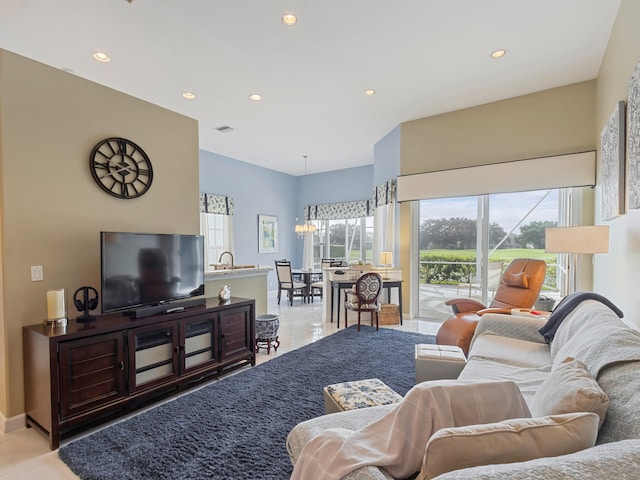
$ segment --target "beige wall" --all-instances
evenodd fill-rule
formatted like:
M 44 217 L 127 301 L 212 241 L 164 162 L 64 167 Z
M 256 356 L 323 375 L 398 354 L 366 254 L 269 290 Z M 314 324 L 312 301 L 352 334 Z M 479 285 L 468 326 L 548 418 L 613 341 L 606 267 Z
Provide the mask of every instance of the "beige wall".
M 66 288 L 69 297 L 76 288 L 85 285 L 99 286 L 100 265 L 99 232 L 105 230 L 195 234 L 199 232 L 198 193 L 198 125 L 194 120 L 14 54 L 0 50 L 0 119 L 2 194 L 2 282 L 0 321 L 5 334 L 1 359 L 0 391 L 7 393 L 0 399 L 0 410 L 7 418 L 23 413 L 22 326 L 40 323 L 46 313 L 45 291 L 50 288 Z M 139 199 L 123 200 L 108 195 L 97 186 L 90 175 L 88 160 L 90 151 L 97 142 L 110 136 L 119 136 L 132 140 L 143 148 L 150 157 L 154 171 L 153 183 L 149 191 Z M 30 265 L 43 265 L 44 282 L 30 282 Z M 70 308 L 71 317 L 76 316 L 75 309 Z
M 588 81 L 421 119 L 402 123 L 400 133 L 401 175 L 420 173 L 469 166 L 587 151 L 595 149 L 595 142 L 592 134 L 595 122 L 595 81 Z
M 625 319 L 640 327 L 640 298 L 637 293 L 638 275 L 640 268 L 640 210 L 628 210 L 625 215 L 606 222 L 601 221 L 600 190 L 596 188 L 596 200 L 595 205 L 597 222 L 610 225 L 610 243 L 609 254 L 595 255 L 594 282 L 594 290 L 606 296 L 619 306 L 625 314 Z M 601 131 L 618 101 L 628 99 L 628 82 L 635 67 L 640 60 L 640 30 L 637 25 L 640 18 L 640 3 L 636 0 L 623 0 L 613 29 L 597 80 L 596 122 L 594 135 L 599 147 Z
M 219 278 L 211 277 L 207 277 L 205 283 L 205 296 L 209 298 L 216 298 L 224 285 L 229 285 L 233 297 L 250 298 L 255 300 L 255 314 L 260 315 L 268 313 L 267 282 L 267 272 L 259 274 L 248 276 L 242 276 L 230 278 L 228 276 Z

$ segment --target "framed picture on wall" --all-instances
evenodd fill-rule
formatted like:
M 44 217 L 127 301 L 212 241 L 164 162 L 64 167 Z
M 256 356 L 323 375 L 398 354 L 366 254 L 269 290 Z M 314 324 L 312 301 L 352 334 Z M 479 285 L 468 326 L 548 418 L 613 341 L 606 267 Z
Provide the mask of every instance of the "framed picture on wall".
M 627 138 L 627 153 L 629 165 L 627 174 L 628 178 L 628 203 L 630 209 L 636 209 L 640 208 L 640 63 L 638 63 L 629 81 L 629 86 L 627 106 L 627 125 L 628 129 Z
M 259 253 L 274 253 L 278 252 L 278 229 L 277 216 L 258 214 L 258 249 Z
M 620 100 L 601 133 L 601 180 L 602 216 L 603 220 L 610 220 L 624 213 L 625 207 L 624 187 L 625 171 L 625 102 Z

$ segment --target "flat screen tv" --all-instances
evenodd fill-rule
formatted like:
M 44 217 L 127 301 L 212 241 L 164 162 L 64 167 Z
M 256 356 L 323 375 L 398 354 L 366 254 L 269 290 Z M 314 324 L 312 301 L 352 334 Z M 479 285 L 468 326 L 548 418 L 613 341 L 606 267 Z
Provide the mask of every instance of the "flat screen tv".
M 143 307 L 160 305 L 177 300 L 204 295 L 204 238 L 198 235 L 132 233 L 126 232 L 101 232 L 101 283 L 102 313 L 124 310 L 134 310 Z

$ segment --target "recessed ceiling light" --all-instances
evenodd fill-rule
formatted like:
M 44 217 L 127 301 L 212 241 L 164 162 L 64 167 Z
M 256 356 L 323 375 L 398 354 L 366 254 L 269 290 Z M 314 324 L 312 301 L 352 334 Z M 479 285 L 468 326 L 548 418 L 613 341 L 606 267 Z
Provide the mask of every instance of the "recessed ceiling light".
M 507 51 L 503 49 L 499 49 L 491 53 L 491 58 L 496 59 L 503 57 L 505 54 L 506 56 Z
M 196 98 L 196 95 L 191 92 L 186 91 L 182 93 L 182 95 L 185 99 L 192 100 Z
M 368 89 L 364 91 L 364 95 L 367 96 L 371 96 L 375 95 L 376 91 L 373 89 Z
M 262 96 L 259 94 L 256 93 L 249 95 L 249 99 L 250 99 L 257 102 L 262 100 Z
M 286 14 L 281 18 L 282 23 L 286 26 L 294 26 L 297 22 L 297 18 L 295 15 L 291 14 Z
M 93 54 L 93 58 L 98 61 L 105 63 L 111 62 L 111 58 L 106 53 L 102 52 L 94 52 Z

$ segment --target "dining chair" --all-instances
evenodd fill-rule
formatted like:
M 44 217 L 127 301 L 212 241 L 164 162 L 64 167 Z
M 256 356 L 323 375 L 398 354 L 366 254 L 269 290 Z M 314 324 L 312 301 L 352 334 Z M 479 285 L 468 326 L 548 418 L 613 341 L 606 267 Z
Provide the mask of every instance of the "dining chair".
M 291 263 L 287 260 L 275 260 L 275 264 L 278 281 L 278 293 L 277 297 L 278 303 L 280 305 L 281 293 L 283 290 L 287 291 L 290 305 L 293 305 L 293 297 L 295 291 L 299 291 L 303 300 L 306 301 L 307 293 L 308 292 L 306 283 L 294 280 L 291 269 Z
M 323 297 L 324 286 L 323 277 L 323 272 L 315 276 L 317 277 L 309 286 L 309 295 L 312 302 L 315 294 L 316 290 L 319 290 L 321 300 Z M 333 258 L 321 258 L 321 270 L 334 266 L 336 264 L 336 260 Z
M 345 329 L 348 325 L 348 310 L 355 311 L 358 313 L 358 325 L 357 330 L 360 331 L 361 315 L 362 312 L 370 312 L 371 316 L 371 323 L 372 327 L 375 317 L 375 325 L 377 331 L 379 326 L 378 315 L 381 306 L 378 300 L 382 290 L 383 282 L 382 276 L 374 272 L 369 272 L 362 275 L 357 279 L 353 290 L 345 290 Z

